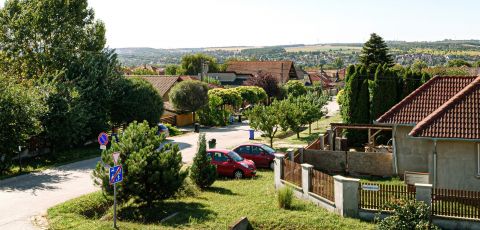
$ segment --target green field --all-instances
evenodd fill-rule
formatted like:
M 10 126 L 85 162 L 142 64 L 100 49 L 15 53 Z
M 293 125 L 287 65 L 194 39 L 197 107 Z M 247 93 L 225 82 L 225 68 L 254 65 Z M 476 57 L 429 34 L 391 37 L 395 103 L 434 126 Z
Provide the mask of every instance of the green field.
M 373 229 L 373 224 L 354 219 L 344 218 L 318 207 L 311 203 L 295 199 L 291 210 L 278 209 L 276 201 L 276 195 L 273 185 L 273 171 L 259 171 L 257 178 L 240 180 L 223 179 L 216 181 L 211 189 L 203 192 L 197 192 L 196 197 L 184 197 L 176 199 L 170 199 L 156 204 L 152 207 L 141 206 L 130 203 L 119 208 L 119 217 L 118 228 L 123 229 L 226 229 L 231 224 L 242 217 L 247 216 L 255 229 Z M 111 201 L 106 200 L 99 191 L 66 202 L 48 209 L 49 229 L 111 229 L 112 223 L 112 214 Z M 179 212 L 176 216 L 162 223 L 159 221 L 175 212 Z

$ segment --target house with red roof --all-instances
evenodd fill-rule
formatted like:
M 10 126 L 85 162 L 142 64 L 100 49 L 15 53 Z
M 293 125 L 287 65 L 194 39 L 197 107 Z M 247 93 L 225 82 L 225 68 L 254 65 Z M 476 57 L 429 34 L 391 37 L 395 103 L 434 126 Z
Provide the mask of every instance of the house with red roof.
M 293 61 L 231 61 L 228 65 L 226 72 L 233 72 L 239 75 L 250 75 L 255 76 L 259 72 L 264 72 L 269 73 L 278 80 L 279 83 L 284 84 L 290 80 L 300 80 L 294 65 Z
M 376 123 L 393 126 L 393 147 L 394 157 L 393 164 L 394 170 L 398 175 L 402 175 L 406 172 L 417 172 L 428 173 L 428 179 L 435 187 L 468 190 L 480 190 L 480 76 L 435 76 L 405 98 L 376 120 Z

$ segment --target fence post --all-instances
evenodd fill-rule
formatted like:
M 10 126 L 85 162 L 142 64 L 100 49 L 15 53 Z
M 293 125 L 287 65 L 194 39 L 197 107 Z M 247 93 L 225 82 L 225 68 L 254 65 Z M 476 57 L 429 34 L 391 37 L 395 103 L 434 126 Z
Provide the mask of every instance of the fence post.
M 319 148 L 320 150 L 324 150 L 325 149 L 324 145 L 325 141 L 325 136 L 324 134 L 320 134 L 319 137 Z
M 335 212 L 338 214 L 345 217 L 358 217 L 358 213 L 359 191 L 358 193 L 359 183 L 360 179 L 347 178 L 339 175 L 335 175 L 334 178 L 334 190 Z
M 308 197 L 308 195 L 311 190 L 311 179 L 312 175 L 311 170 L 313 169 L 313 165 L 312 165 L 305 163 L 300 165 L 302 166 L 302 187 L 304 195 L 304 197 Z
M 427 205 L 430 207 L 431 206 L 432 192 L 432 184 L 429 184 L 415 183 L 416 193 L 416 200 L 418 201 L 422 201 Z
M 281 181 L 283 173 L 283 163 L 285 156 L 282 154 L 275 154 L 275 158 L 274 163 L 275 161 L 274 168 L 274 178 L 275 188 L 277 189 L 281 187 Z
M 287 148 L 287 152 L 289 160 L 294 161 L 294 149 L 293 148 L 289 148 L 288 150 Z
M 334 133 L 332 129 L 330 128 L 327 129 L 328 137 L 328 141 L 330 149 L 328 150 L 335 150 L 334 147 Z

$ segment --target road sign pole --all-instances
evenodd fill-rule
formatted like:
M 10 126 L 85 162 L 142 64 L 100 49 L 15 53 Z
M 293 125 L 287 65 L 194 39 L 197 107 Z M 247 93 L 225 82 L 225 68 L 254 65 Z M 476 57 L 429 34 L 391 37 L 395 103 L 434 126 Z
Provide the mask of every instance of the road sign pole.
M 117 204 L 116 199 L 116 182 L 114 185 L 114 206 L 113 221 L 113 228 L 115 229 L 117 228 L 116 223 L 116 202 Z

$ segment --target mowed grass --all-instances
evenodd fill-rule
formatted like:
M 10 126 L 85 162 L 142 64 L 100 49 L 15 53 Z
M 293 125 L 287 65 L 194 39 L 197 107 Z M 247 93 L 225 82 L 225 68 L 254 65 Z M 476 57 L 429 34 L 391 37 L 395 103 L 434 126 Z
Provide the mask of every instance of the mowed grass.
M 53 167 L 74 162 L 82 160 L 91 159 L 89 158 L 99 157 L 101 153 L 96 144 L 88 146 L 69 150 L 55 152 L 57 153 L 49 153 L 21 160 L 21 170 L 20 167 L 20 162 L 16 160 L 7 170 L 3 175 L 0 175 L 0 180 L 20 175 L 44 170 Z
M 245 216 L 249 219 L 255 229 L 373 229 L 373 224 L 354 219 L 340 217 L 308 202 L 294 198 L 292 210 L 285 210 L 277 207 L 276 194 L 273 184 L 273 171 L 259 171 L 257 178 L 240 180 L 222 179 L 215 182 L 210 190 L 200 192 L 194 197 L 186 197 L 175 199 L 170 199 L 159 203 L 150 208 L 132 204 L 119 208 L 119 220 L 117 224 L 120 229 L 225 229 L 232 223 Z M 48 209 L 49 229 L 112 229 L 112 215 L 111 200 L 106 200 L 100 192 L 86 195 Z M 175 212 L 179 212 L 176 216 L 162 223 L 159 221 Z
M 337 123 L 342 122 L 341 114 L 337 114 L 331 117 L 321 119 L 316 122 L 312 123 L 311 128 L 311 133 L 309 133 L 308 126 L 305 126 L 302 132 L 300 132 L 300 138 L 298 138 L 295 132 L 289 131 L 287 132 L 279 131 L 276 135 L 273 141 L 274 148 L 278 148 L 292 146 L 302 146 L 304 147 L 318 139 L 319 134 L 324 133 L 331 123 Z M 270 141 L 268 137 L 264 137 L 256 136 L 254 142 L 260 142 L 265 144 L 270 145 Z

